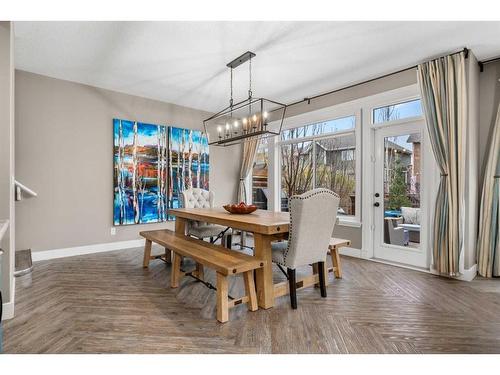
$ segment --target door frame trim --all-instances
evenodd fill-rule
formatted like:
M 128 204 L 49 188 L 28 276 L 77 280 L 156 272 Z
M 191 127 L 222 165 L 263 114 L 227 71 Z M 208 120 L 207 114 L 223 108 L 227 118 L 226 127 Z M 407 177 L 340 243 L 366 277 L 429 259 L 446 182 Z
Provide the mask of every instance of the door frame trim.
M 377 148 L 377 139 L 380 143 L 384 137 L 388 137 L 394 134 L 404 134 L 421 133 L 420 172 L 420 178 L 421 194 L 420 198 L 421 216 L 420 249 L 416 250 L 409 248 L 387 245 L 386 247 L 383 242 L 383 223 L 375 216 L 380 213 L 373 209 L 373 202 L 370 208 L 373 226 L 371 247 L 369 251 L 370 258 L 382 259 L 392 262 L 401 263 L 420 268 L 429 269 L 431 261 L 430 247 L 430 231 L 432 220 L 432 196 L 435 196 L 437 167 L 432 155 L 432 151 L 430 148 L 430 142 L 424 120 L 419 118 L 419 120 L 407 121 L 380 128 L 373 129 L 372 136 L 373 152 L 375 156 L 373 164 L 373 176 L 370 193 L 372 198 L 371 201 L 374 202 L 374 194 L 377 187 L 376 184 L 381 182 L 377 178 L 377 173 L 380 173 L 376 160 L 382 157 L 379 153 L 384 151 Z M 376 249 L 383 248 L 386 254 L 377 254 Z M 377 230 L 382 232 L 378 235 L 374 234 Z M 416 124 L 416 128 L 412 126 Z

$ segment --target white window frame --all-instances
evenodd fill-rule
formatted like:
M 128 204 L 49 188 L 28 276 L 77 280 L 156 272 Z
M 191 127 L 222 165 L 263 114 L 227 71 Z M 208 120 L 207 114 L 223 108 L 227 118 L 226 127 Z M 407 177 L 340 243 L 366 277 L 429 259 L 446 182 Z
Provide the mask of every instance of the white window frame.
M 315 140 L 336 138 L 343 135 L 354 133 L 356 142 L 355 159 L 355 178 L 356 182 L 355 193 L 355 215 L 351 216 L 339 216 L 339 225 L 357 227 L 361 227 L 361 217 L 362 199 L 361 192 L 362 180 L 361 167 L 362 163 L 361 130 L 361 111 L 360 107 L 352 102 L 309 112 L 291 117 L 285 119 L 282 131 L 312 124 L 324 122 L 347 117 L 354 116 L 355 120 L 355 125 L 353 129 L 338 131 L 315 136 L 311 136 L 287 140 L 282 140 L 277 136 L 270 138 L 268 143 L 269 153 L 269 167 L 268 185 L 270 189 L 271 204 L 267 208 L 277 212 L 281 211 L 281 161 L 279 149 L 282 145 Z M 316 164 L 313 156 L 313 166 Z

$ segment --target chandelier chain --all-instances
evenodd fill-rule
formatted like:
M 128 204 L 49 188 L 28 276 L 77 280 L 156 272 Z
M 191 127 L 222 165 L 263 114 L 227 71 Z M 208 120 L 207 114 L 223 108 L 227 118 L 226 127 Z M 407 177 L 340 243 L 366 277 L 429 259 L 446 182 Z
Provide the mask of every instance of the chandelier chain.
M 233 69 L 231 66 L 230 73 L 230 105 L 232 108 L 233 104 Z
M 252 59 L 250 56 L 249 63 L 249 92 L 248 90 L 249 99 L 253 98 L 252 97 L 252 63 Z

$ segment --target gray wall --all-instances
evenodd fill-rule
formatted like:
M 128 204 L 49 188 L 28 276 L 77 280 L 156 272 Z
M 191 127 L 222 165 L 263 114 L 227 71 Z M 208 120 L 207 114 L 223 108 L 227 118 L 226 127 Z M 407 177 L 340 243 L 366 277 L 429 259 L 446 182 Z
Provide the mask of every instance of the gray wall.
M 14 170 L 14 72 L 13 49 L 13 31 L 11 22 L 0 22 L 0 220 L 6 219 L 10 221 L 9 229 L 4 238 L 0 246 L 4 251 L 1 273 L 1 278 L 0 282 L 2 289 L 3 303 L 13 303 L 13 272 L 15 243 L 14 216 L 14 193 L 12 181 Z M 10 316 L 13 310 L 6 310 L 5 315 Z
M 36 251 L 137 239 L 139 230 L 173 227 L 172 223 L 140 225 L 117 227 L 115 236 L 109 235 L 112 224 L 113 175 L 112 144 L 112 118 L 120 118 L 197 129 L 202 129 L 202 121 L 209 113 L 170 104 L 16 70 L 16 178 L 39 194 L 37 198 L 24 200 L 16 203 L 17 223 L 17 249 L 31 248 Z M 216 196 L 216 204 L 235 201 L 241 154 L 240 147 L 211 147 L 210 185 Z

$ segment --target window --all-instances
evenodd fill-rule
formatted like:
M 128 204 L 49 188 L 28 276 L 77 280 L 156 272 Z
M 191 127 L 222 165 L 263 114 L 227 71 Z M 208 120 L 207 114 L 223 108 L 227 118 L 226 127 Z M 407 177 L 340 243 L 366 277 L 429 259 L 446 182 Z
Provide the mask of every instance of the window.
M 341 153 L 341 159 L 344 161 L 351 161 L 355 160 L 354 157 L 354 149 L 349 149 L 347 150 L 342 150 Z
M 373 124 L 380 124 L 386 122 L 398 120 L 408 118 L 421 116 L 423 115 L 421 103 L 420 99 L 414 100 L 400 103 L 377 108 L 373 109 Z
M 282 145 L 281 148 L 281 211 L 288 211 L 288 198 L 293 195 L 301 194 L 313 188 L 313 163 L 312 154 L 313 144 L 309 140 L 308 142 L 300 142 Z
M 337 193 L 341 197 L 338 214 L 352 216 L 356 215 L 356 137 L 355 132 L 356 116 L 349 116 L 341 118 L 307 125 L 282 132 L 282 140 L 278 146 L 281 159 L 281 211 L 288 211 L 288 198 L 293 195 L 300 194 L 314 188 L 327 188 Z
M 282 131 L 281 140 L 288 140 L 296 138 L 300 138 L 327 134 L 346 130 L 350 130 L 354 129 L 355 125 L 355 116 L 348 116 L 341 118 L 320 122 Z
M 268 186 L 269 159 L 268 146 L 268 138 L 262 138 L 259 142 L 256 155 L 253 166 L 252 173 L 252 203 L 261 209 L 268 209 L 268 197 L 269 193 Z

